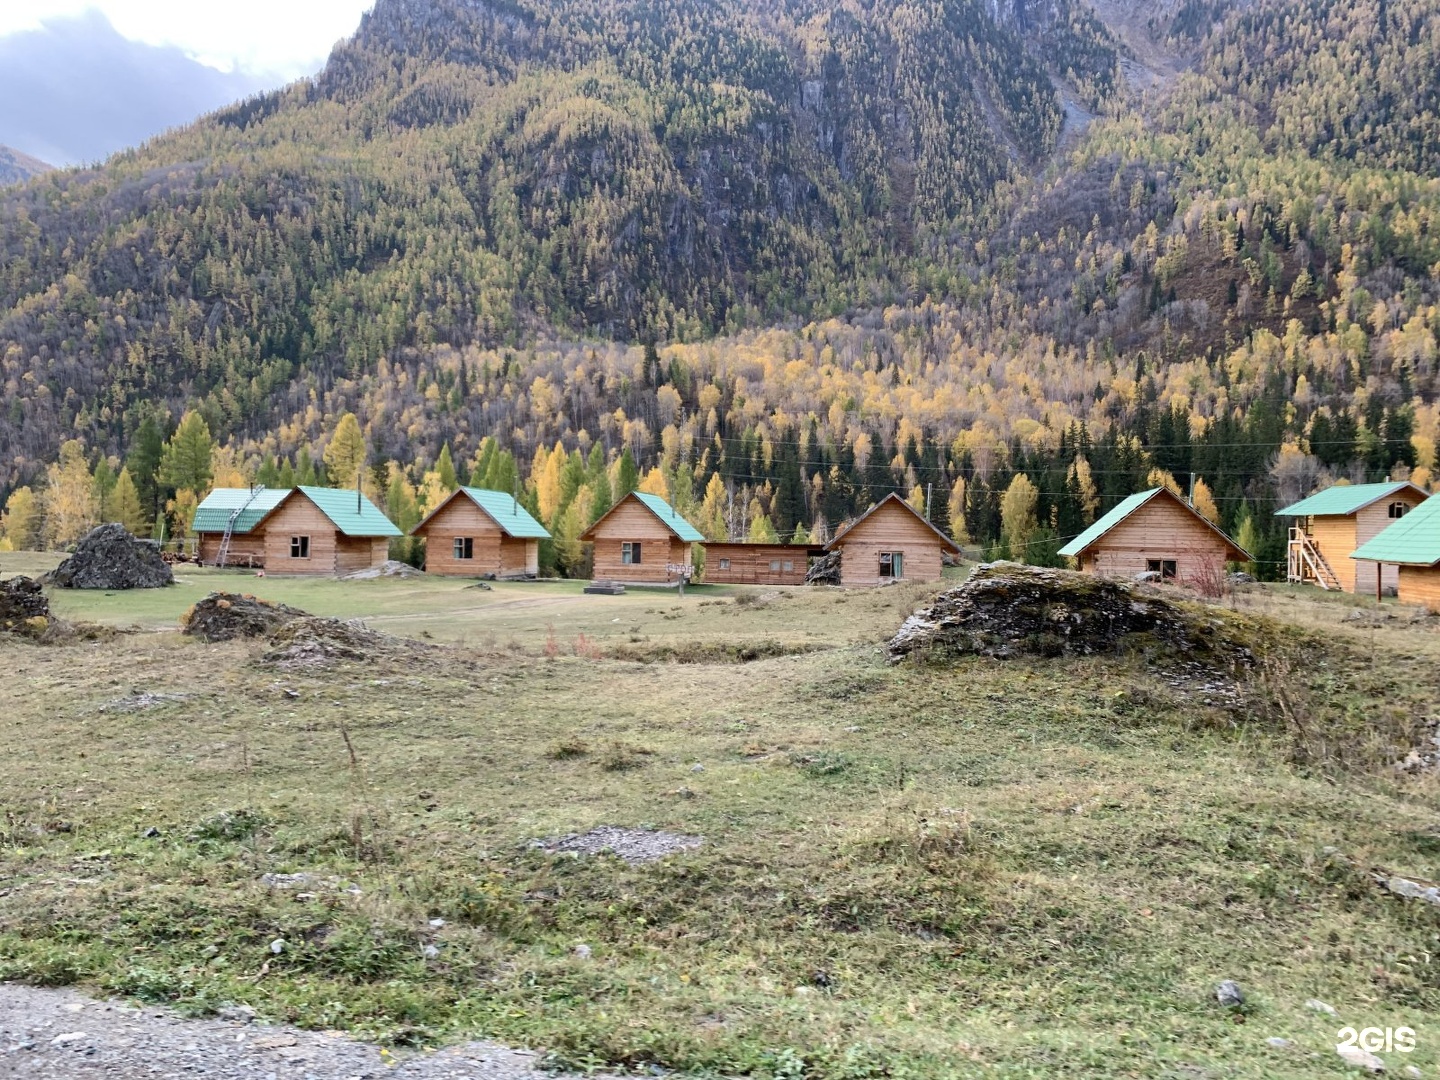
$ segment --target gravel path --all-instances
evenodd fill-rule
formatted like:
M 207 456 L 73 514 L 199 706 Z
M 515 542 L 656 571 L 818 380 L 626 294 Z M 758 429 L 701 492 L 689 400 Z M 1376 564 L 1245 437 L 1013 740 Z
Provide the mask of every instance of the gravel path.
M 400 1052 L 384 1059 L 378 1046 L 335 1035 L 224 1019 L 192 1020 L 167 1010 L 92 999 L 73 991 L 0 984 L 0 1077 L 24 1077 L 28 1080 L 241 1080 L 367 1080 L 382 1077 L 403 1080 L 568 1080 L 536 1069 L 534 1055 L 481 1041 L 426 1054 Z

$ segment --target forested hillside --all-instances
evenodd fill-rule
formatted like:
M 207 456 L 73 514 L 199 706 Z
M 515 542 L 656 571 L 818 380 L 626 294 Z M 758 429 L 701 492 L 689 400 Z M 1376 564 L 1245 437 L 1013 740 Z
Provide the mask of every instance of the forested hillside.
M 43 506 L 43 472 L 67 439 L 73 476 L 98 464 L 107 485 L 129 457 L 147 518 L 187 490 L 160 475 L 160 444 L 190 407 L 219 442 L 215 468 L 246 479 L 317 471 L 343 414 L 357 415 L 377 494 L 404 502 L 513 454 L 515 482 L 551 524 L 577 524 L 644 474 L 714 532 L 823 531 L 888 489 L 925 501 L 935 521 L 980 543 L 1041 560 L 1112 502 L 1153 478 L 1200 476 L 1200 500 L 1268 565 L 1280 541 L 1269 512 L 1327 477 L 1429 476 L 1435 454 L 1440 275 L 1436 0 L 1161 5 L 1110 30 L 1081 5 L 730 3 L 486 5 L 430 0 L 384 0 L 316 81 L 236 107 L 90 173 L 54 175 L 0 197 L 5 256 L 0 345 L 9 410 L 0 427 L 8 483 Z M 1100 117 L 1055 151 L 1066 113 Z
M 0 186 L 20 183 L 50 170 L 50 166 L 28 155 L 22 153 L 8 146 L 0 145 Z

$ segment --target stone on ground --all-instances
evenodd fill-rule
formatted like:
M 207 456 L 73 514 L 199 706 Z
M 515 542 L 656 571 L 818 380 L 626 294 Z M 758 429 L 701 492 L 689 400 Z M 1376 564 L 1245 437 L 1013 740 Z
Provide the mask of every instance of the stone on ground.
M 63 588 L 103 590 L 120 590 L 161 588 L 174 583 L 173 570 L 165 561 L 156 542 L 135 538 L 119 522 L 99 526 L 81 539 L 73 554 L 44 579 L 50 584 Z

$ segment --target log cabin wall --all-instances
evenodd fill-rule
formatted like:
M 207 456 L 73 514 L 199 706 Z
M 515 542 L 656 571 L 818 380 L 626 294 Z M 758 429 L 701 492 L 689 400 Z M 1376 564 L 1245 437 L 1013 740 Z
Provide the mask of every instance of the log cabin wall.
M 226 565 L 234 567 L 260 568 L 265 565 L 265 535 L 263 530 L 253 530 L 244 534 L 233 534 L 227 555 Z M 216 566 L 224 534 L 216 533 L 203 533 L 198 535 L 198 556 L 202 565 Z
M 618 506 L 593 528 L 593 577 L 598 580 L 640 583 L 665 583 L 670 580 L 666 568 L 668 563 L 693 565 L 691 545 L 678 539 L 650 510 L 637 500 L 633 499 Z M 637 564 L 624 564 L 622 547 L 626 543 L 641 543 L 641 562 Z
M 1406 566 L 1397 567 L 1398 596 L 1401 603 L 1423 605 L 1433 612 L 1440 613 L 1440 566 Z
M 1082 568 L 1106 577 L 1131 579 L 1149 570 L 1151 561 L 1175 561 L 1177 579 L 1182 583 L 1224 574 L 1226 562 L 1231 552 L 1224 539 L 1177 500 L 1160 495 L 1155 497 L 1107 532 L 1084 553 Z
M 451 501 L 415 534 L 426 539 L 426 572 L 442 576 L 478 577 L 489 576 L 504 576 L 506 564 L 503 541 L 507 539 L 500 527 L 469 498 L 462 495 Z M 458 538 L 470 538 L 472 542 L 472 559 L 456 559 L 454 542 Z M 509 561 L 513 567 L 515 560 L 512 554 Z M 523 568 L 513 572 L 523 575 Z
M 387 538 L 363 537 L 347 537 L 343 535 L 336 535 L 336 573 L 343 575 L 381 566 L 388 558 L 388 542 Z
M 1408 487 L 1395 494 L 1361 509 L 1354 517 L 1355 546 L 1351 551 L 1367 543 L 1395 521 L 1390 515 L 1390 505 L 1398 503 L 1406 507 L 1406 513 L 1425 500 L 1421 494 Z M 1352 575 L 1353 591 L 1359 593 L 1373 593 L 1376 585 L 1376 563 L 1350 559 L 1348 550 L 1344 558 L 1354 569 Z M 1399 569 L 1396 565 L 1388 564 L 1381 567 L 1381 587 L 1388 591 L 1397 590 L 1399 581 Z
M 1348 556 L 1357 549 L 1356 530 L 1357 522 L 1355 516 L 1343 515 L 1310 518 L 1307 530 L 1313 542 L 1333 572 L 1342 591 L 1353 593 L 1357 590 L 1357 563 Z M 1372 575 L 1369 579 L 1369 586 L 1373 591 L 1374 583 Z
M 289 575 L 334 575 L 337 571 L 337 550 L 338 530 L 326 515 L 302 493 L 296 492 L 264 520 L 266 573 Z M 309 544 L 308 558 L 292 558 L 292 537 L 308 536 Z
M 837 545 L 841 552 L 841 586 L 859 587 L 881 585 L 880 558 L 882 552 L 902 552 L 904 560 L 902 581 L 935 582 L 942 578 L 944 544 L 934 532 L 907 509 L 892 502 L 881 506 L 839 539 Z
M 705 566 L 704 579 L 707 583 L 728 584 L 801 585 L 805 583 L 811 555 L 821 552 L 823 548 L 814 546 L 731 543 L 706 543 L 705 547 Z

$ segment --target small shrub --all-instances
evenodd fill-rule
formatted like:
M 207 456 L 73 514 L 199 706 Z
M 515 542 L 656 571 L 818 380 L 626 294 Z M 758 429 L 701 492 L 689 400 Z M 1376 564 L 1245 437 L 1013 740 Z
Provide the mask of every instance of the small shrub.
M 654 756 L 656 751 L 617 740 L 609 744 L 600 759 L 601 768 L 607 771 L 625 771 L 641 767 L 648 763 L 647 758 Z
M 191 840 L 232 841 L 242 841 L 250 838 L 269 824 L 269 820 L 260 812 L 251 808 L 222 811 L 200 821 L 190 833 Z
M 590 752 L 590 747 L 582 740 L 574 736 L 570 736 L 553 743 L 546 752 L 546 757 L 556 761 L 571 760 L 587 756 Z
M 797 766 L 809 776 L 816 778 L 821 778 L 839 775 L 851 767 L 853 760 L 847 755 L 835 752 L 823 751 L 815 754 L 796 756 L 792 756 L 791 763 Z

